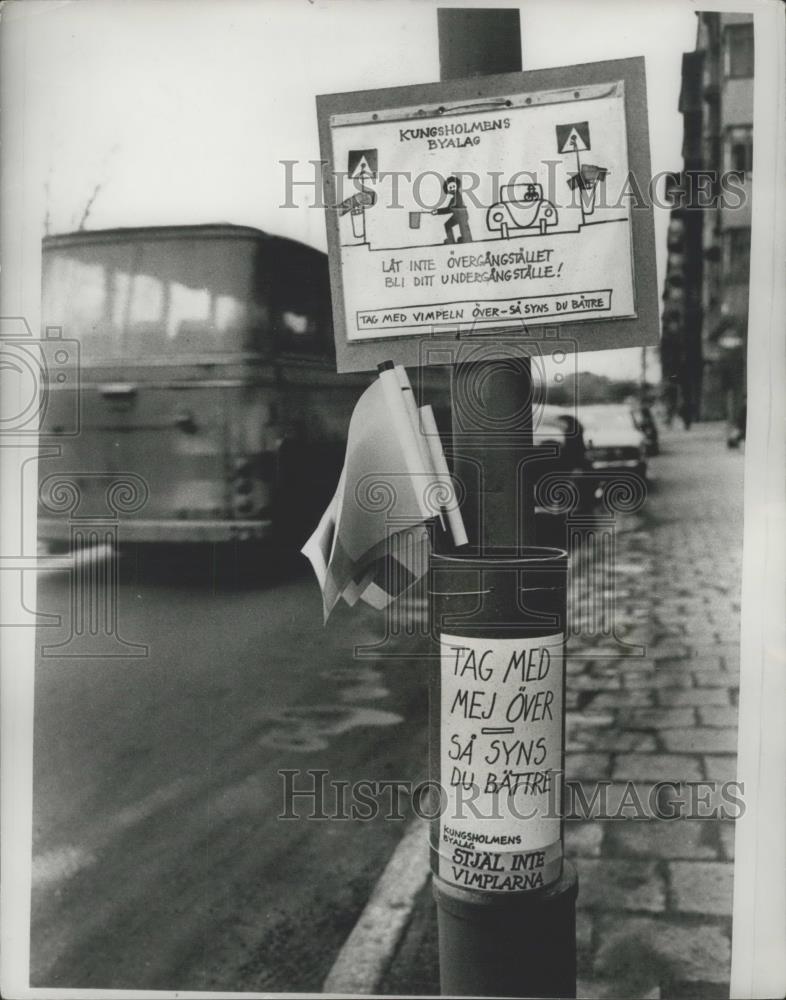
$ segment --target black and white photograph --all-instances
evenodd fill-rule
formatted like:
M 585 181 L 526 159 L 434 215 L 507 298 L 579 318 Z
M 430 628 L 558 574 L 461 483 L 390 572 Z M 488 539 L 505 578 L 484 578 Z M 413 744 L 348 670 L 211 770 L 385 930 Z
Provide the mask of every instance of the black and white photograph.
M 786 7 L 774 0 L 521 0 L 7 0 L 0 9 L 0 594 L 2 821 L 0 992 L 6 998 L 286 996 L 474 996 L 717 1000 L 786 997 Z

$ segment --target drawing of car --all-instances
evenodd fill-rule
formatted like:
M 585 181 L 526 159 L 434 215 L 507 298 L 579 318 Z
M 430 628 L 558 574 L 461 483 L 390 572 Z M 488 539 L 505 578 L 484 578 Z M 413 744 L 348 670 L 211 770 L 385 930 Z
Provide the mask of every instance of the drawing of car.
M 549 226 L 555 226 L 558 221 L 558 214 L 554 205 L 543 197 L 542 184 L 526 182 L 505 185 L 500 188 L 500 199 L 487 210 L 487 226 L 490 232 L 499 231 L 501 239 L 509 238 L 510 229 L 528 229 L 537 227 L 541 235 L 545 234 Z

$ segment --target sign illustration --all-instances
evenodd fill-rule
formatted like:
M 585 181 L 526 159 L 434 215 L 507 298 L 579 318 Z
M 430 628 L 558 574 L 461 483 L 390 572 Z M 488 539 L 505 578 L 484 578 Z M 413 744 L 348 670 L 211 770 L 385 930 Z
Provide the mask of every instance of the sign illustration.
M 556 127 L 558 153 L 565 153 L 573 151 L 589 151 L 590 147 L 590 140 L 589 125 L 587 121 L 558 125 Z
M 653 343 L 657 341 L 657 286 L 651 206 L 632 200 L 649 171 L 643 60 L 631 59 L 491 78 L 487 81 L 456 81 L 318 98 L 334 323 L 339 370 L 364 370 L 389 357 L 403 364 L 419 364 L 419 340 L 438 337 L 477 337 L 492 333 L 538 339 L 538 328 L 566 327 L 566 335 L 586 350 Z M 386 341 L 387 353 L 376 352 L 376 341 Z
M 361 150 L 350 150 L 348 156 L 348 174 L 355 183 L 356 189 L 355 194 L 343 201 L 339 207 L 339 214 L 343 216 L 349 213 L 351 222 L 353 242 L 358 245 L 366 242 L 366 209 L 375 206 L 377 195 L 373 190 L 364 185 L 377 177 L 377 149 L 365 149 Z
M 406 120 L 381 114 L 350 116 L 333 130 L 335 159 L 346 162 L 353 191 L 340 202 L 338 215 L 348 339 L 405 336 L 439 323 L 505 324 L 582 320 L 595 316 L 635 315 L 628 201 L 602 198 L 608 176 L 625 177 L 628 168 L 622 84 L 585 89 L 584 121 L 572 121 L 576 109 L 548 99 L 528 104 L 510 99 L 501 110 L 464 105 L 436 116 Z M 380 190 L 378 162 L 414 181 L 399 183 L 399 202 L 390 204 Z M 592 149 L 599 165 L 582 164 L 580 155 Z M 553 155 L 555 127 L 559 156 Z
M 445 228 L 446 236 L 445 243 L 456 243 L 471 242 L 472 238 L 469 225 L 467 209 L 461 194 L 461 178 L 452 176 L 443 183 L 443 190 L 448 197 L 448 203 L 443 207 L 432 210 L 433 214 L 446 215 Z M 455 235 L 458 230 L 458 237 Z
M 378 151 L 375 149 L 363 149 L 361 150 L 350 150 L 348 157 L 348 173 L 351 178 L 375 178 L 377 175 Z
M 588 121 L 556 126 L 558 152 L 563 153 L 574 152 L 576 160 L 576 172 L 569 177 L 568 184 L 572 192 L 578 192 L 582 211 L 582 219 L 586 222 L 586 217 L 593 214 L 596 202 L 598 186 L 602 184 L 609 172 L 607 168 L 594 165 L 582 165 L 579 152 L 590 150 L 590 135 Z
M 559 218 L 557 210 L 553 204 L 544 198 L 542 185 L 533 183 L 507 184 L 502 188 L 500 201 L 489 208 L 487 216 L 487 226 L 490 232 L 499 231 L 500 237 L 506 239 L 510 236 L 510 229 L 527 229 L 535 227 L 542 236 L 547 232 L 549 226 L 556 226 Z

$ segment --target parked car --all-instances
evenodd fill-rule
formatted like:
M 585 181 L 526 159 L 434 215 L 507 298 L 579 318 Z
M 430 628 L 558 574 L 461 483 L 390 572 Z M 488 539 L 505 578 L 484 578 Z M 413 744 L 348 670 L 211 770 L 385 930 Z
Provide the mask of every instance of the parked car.
M 647 475 L 647 444 L 643 433 L 636 425 L 633 414 L 629 406 L 622 404 L 597 404 L 581 407 L 580 415 L 583 426 L 587 460 L 591 470 L 604 476 L 623 471 L 636 473 L 645 479 Z
M 509 238 L 511 228 L 521 230 L 536 228 L 542 236 L 549 227 L 557 226 L 558 214 L 554 205 L 543 197 L 543 186 L 534 182 L 503 185 L 500 190 L 500 199 L 487 210 L 487 226 L 490 232 L 499 231 L 501 239 Z
M 536 411 L 533 432 L 533 441 L 536 446 L 541 447 L 548 453 L 537 465 L 537 478 L 540 482 L 546 475 L 558 473 L 573 481 L 578 491 L 580 510 L 588 510 L 593 504 L 593 489 L 591 481 L 586 475 L 589 470 L 582 424 L 574 415 L 559 407 L 547 405 Z M 546 508 L 536 504 L 536 512 L 543 513 Z

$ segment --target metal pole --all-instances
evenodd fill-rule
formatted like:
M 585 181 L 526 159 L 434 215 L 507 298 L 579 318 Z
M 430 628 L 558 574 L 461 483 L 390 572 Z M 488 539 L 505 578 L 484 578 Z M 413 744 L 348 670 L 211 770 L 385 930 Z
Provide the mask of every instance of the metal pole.
M 448 739 L 472 757 L 472 747 L 488 746 L 490 727 L 477 727 L 474 712 L 449 720 L 455 731 L 449 734 L 446 705 L 469 697 L 469 689 L 455 688 L 460 656 L 465 658 L 461 670 L 484 671 L 477 665 L 487 647 L 492 659 L 513 649 L 511 664 L 526 653 L 529 663 L 549 664 L 529 671 L 528 680 L 551 669 L 551 693 L 556 707 L 550 738 L 553 744 L 546 765 L 561 770 L 564 750 L 564 692 L 563 637 L 566 631 L 566 554 L 534 547 L 534 492 L 526 474 L 526 457 L 532 446 L 532 378 L 528 357 L 513 357 L 508 361 L 476 361 L 457 364 L 452 371 L 453 471 L 465 487 L 464 515 L 470 542 L 468 556 L 434 555 L 431 578 L 432 610 L 443 653 L 430 674 L 430 736 L 432 775 L 454 794 L 460 790 L 465 769 L 447 766 Z M 523 846 L 518 854 L 464 848 L 483 841 L 457 835 L 448 849 L 444 815 L 432 825 L 432 872 L 438 912 L 441 990 L 451 995 L 576 997 L 575 907 L 577 888 L 576 870 L 562 860 L 562 775 L 553 784 L 556 814 L 539 828 L 551 830 L 542 851 L 527 851 L 528 819 L 518 820 Z M 437 13 L 441 80 L 522 71 L 519 11 L 515 9 L 440 8 Z M 495 683 L 499 702 L 511 708 L 511 690 L 500 687 L 500 670 L 479 697 L 490 696 Z M 488 837 L 510 829 L 510 815 L 501 825 L 488 819 Z M 446 669 L 446 636 L 450 641 Z
M 521 357 L 505 361 L 476 361 L 456 364 L 452 371 L 453 471 L 465 487 L 464 515 L 471 546 L 476 552 L 495 551 L 514 555 L 527 537 L 531 540 L 534 511 L 532 490 L 526 488 L 518 499 L 516 487 L 519 462 L 532 444 L 532 383 L 529 357 Z M 522 71 L 520 18 L 518 9 L 470 8 L 439 8 L 437 14 L 441 81 L 498 73 Z M 494 460 L 489 460 L 489 441 L 494 437 Z M 498 428 L 507 428 L 501 437 Z

